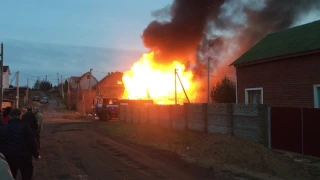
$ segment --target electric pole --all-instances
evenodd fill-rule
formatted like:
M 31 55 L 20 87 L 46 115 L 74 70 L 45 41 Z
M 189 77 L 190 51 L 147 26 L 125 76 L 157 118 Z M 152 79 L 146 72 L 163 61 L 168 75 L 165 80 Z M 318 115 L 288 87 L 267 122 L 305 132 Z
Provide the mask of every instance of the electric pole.
M 3 47 L 3 43 L 1 43 L 1 50 L 0 54 L 1 52 L 0 57 L 1 57 L 0 64 L 0 92 L 1 90 L 0 95 L 0 101 L 1 109 L 0 122 L 1 126 L 3 124 L 2 121 L 2 109 L 3 93 L 3 53 L 4 55 Z
M 88 88 L 89 92 L 89 102 L 93 101 L 92 100 L 91 91 L 91 87 L 92 73 L 92 69 L 90 69 L 90 73 L 89 86 Z M 93 104 L 92 107 L 93 109 Z
M 175 67 L 174 77 L 175 75 L 174 79 L 175 87 L 174 85 L 175 91 L 175 105 L 177 105 L 177 79 L 176 81 L 177 77 L 177 70 Z
M 47 83 L 47 74 L 45 80 Z
M 27 78 L 27 87 L 26 100 L 28 100 L 29 88 L 29 78 Z
M 70 110 L 70 103 L 71 105 L 70 98 L 70 78 L 68 78 L 68 105 Z
M 19 72 L 20 71 L 16 72 L 16 87 L 17 85 L 16 89 L 17 88 L 16 103 L 16 108 L 19 108 L 19 97 L 20 99 L 19 94 Z
M 208 57 L 208 62 L 207 66 L 208 70 L 207 69 L 208 73 L 207 71 L 208 75 L 207 90 L 207 101 L 208 105 L 210 102 L 210 63 L 211 57 Z
M 89 75 L 90 73 L 89 84 L 88 89 L 89 91 L 89 95 L 91 91 L 91 85 L 92 73 L 92 69 L 90 69 Z
M 57 83 L 58 81 L 57 85 L 59 86 L 59 73 L 57 73 Z
M 63 100 L 64 98 L 64 91 L 63 87 L 64 83 L 63 84 L 62 74 L 61 77 L 61 93 Z

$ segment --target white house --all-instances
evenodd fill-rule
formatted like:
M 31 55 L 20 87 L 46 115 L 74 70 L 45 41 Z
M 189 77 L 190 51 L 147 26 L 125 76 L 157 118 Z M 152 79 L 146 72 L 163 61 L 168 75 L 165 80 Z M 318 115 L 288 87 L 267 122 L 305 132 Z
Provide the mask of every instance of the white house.
M 81 89 L 88 90 L 90 78 L 90 74 L 91 73 L 88 72 L 84 73 L 81 77 L 77 77 L 73 76 L 70 78 L 70 86 L 71 90 L 75 90 L 79 88 L 80 87 Z M 92 74 L 91 83 L 91 87 L 92 87 L 98 83 L 98 81 Z
M 3 66 L 3 88 L 6 89 L 4 88 L 9 88 L 9 81 L 10 71 L 9 66 Z

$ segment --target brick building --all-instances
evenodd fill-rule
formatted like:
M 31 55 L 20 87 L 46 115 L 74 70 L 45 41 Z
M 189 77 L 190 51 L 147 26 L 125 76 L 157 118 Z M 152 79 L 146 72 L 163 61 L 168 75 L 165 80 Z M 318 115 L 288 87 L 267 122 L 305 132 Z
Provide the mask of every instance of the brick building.
M 236 67 L 237 85 L 237 103 L 260 104 L 266 104 L 270 106 L 297 107 L 312 107 L 320 108 L 320 20 L 307 24 L 295 27 L 274 33 L 268 35 L 231 64 Z

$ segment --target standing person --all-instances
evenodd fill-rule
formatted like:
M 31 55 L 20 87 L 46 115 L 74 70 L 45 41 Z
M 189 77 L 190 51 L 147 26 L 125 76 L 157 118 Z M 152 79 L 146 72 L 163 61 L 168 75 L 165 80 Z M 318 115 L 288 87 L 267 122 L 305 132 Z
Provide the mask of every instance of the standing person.
M 29 126 L 25 123 L 20 120 L 21 111 L 18 109 L 13 109 L 10 114 L 11 118 L 8 124 L 0 127 L 0 151 L 5 157 L 10 167 L 11 173 L 16 180 L 17 172 L 19 169 L 23 180 L 31 180 L 33 175 L 33 171 L 32 156 L 37 160 L 39 158 L 39 154 L 38 150 L 37 145 L 32 132 Z
M 22 115 L 22 122 L 26 123 L 27 124 L 28 124 L 32 131 L 35 137 L 36 137 L 38 129 L 38 123 L 35 115 L 32 111 L 32 107 L 28 107 L 27 110 L 27 112 Z
M 40 137 L 41 139 L 40 134 L 42 132 L 43 126 L 43 116 L 40 112 L 38 107 L 34 107 L 34 112 L 37 120 L 38 126 L 38 130 L 37 134 L 36 139 L 38 146 L 39 150 L 40 148 Z
M 10 108 L 9 106 L 5 108 L 2 115 L 3 115 L 3 117 L 2 121 L 3 125 L 4 125 L 8 124 L 8 120 L 9 121 L 11 117 L 10 118 L 11 106 Z

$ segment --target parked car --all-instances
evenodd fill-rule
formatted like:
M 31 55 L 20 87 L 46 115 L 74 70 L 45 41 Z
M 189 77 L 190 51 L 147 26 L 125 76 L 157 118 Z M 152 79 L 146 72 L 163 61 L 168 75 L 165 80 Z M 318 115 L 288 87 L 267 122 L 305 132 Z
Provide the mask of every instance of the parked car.
M 34 96 L 32 99 L 32 101 L 36 101 L 39 102 L 40 101 L 40 97 L 38 96 Z
M 43 97 L 40 102 L 40 103 L 44 104 L 48 103 L 48 97 Z

